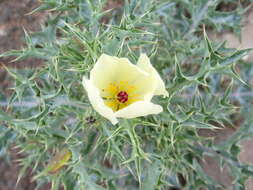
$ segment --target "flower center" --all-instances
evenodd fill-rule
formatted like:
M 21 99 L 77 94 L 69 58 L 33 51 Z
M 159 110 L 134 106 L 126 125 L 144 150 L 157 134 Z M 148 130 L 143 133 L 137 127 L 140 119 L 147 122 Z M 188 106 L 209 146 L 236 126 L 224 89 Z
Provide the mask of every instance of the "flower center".
M 113 111 L 117 111 L 124 108 L 133 103 L 137 101 L 141 100 L 141 98 L 138 93 L 138 89 L 134 86 L 129 83 L 130 82 L 124 81 L 116 81 L 118 82 L 111 83 L 106 86 L 101 91 L 101 96 L 103 99 L 106 105 L 112 109 Z
M 124 103 L 128 101 L 128 93 L 124 91 L 120 91 L 117 95 L 117 100 L 122 103 Z

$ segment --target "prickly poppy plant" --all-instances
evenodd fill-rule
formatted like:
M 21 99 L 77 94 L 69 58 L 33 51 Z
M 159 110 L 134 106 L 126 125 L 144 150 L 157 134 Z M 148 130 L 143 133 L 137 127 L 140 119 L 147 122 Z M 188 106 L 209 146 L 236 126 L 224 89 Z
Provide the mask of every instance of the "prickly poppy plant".
M 251 49 L 231 49 L 223 42 L 212 42 L 205 33 L 213 33 L 231 31 L 240 36 L 241 21 L 251 2 L 231 0 L 227 2 L 228 6 L 224 9 L 224 1 L 146 0 L 117 1 L 95 0 L 80 0 L 66 1 L 51 0 L 41 2 L 40 6 L 32 12 L 45 11 L 49 15 L 40 32 L 25 31 L 25 48 L 21 50 L 11 50 L 0 55 L 0 57 L 15 57 L 13 61 L 25 60 L 29 58 L 42 61 L 42 65 L 36 68 L 15 69 L 4 66 L 12 83 L 7 94 L 1 86 L 0 97 L 0 155 L 7 159 L 9 150 L 14 147 L 22 154 L 19 161 L 21 167 L 18 181 L 32 168 L 33 180 L 37 182 L 37 188 L 49 183 L 52 190 L 62 189 L 69 190 L 140 190 L 232 189 L 239 190 L 246 189 L 246 182 L 253 174 L 253 166 L 240 161 L 241 142 L 252 136 L 252 90 L 253 64 L 242 59 Z M 227 168 L 227 174 L 232 181 L 229 185 L 221 182 L 218 177 L 209 175 L 204 166 L 206 156 L 216 162 L 218 168 Z M 225 129 L 233 129 L 233 133 L 221 142 L 215 141 L 215 135 L 221 135 Z M 118 4 L 113 8 L 108 6 Z

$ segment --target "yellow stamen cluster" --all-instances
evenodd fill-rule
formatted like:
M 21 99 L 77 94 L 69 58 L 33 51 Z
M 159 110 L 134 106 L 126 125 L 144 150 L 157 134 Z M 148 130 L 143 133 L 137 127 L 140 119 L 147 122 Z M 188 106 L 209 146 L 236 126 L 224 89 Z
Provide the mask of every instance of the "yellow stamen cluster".
M 117 82 L 114 82 L 109 84 L 106 88 L 102 89 L 101 95 L 106 105 L 112 109 L 113 111 L 117 111 L 124 108 L 129 105 L 137 101 L 141 100 L 138 94 L 137 95 L 137 91 L 136 87 L 128 83 L 128 81 L 121 81 Z M 127 98 L 122 101 L 119 97 L 120 93 L 121 95 L 122 93 L 127 95 Z

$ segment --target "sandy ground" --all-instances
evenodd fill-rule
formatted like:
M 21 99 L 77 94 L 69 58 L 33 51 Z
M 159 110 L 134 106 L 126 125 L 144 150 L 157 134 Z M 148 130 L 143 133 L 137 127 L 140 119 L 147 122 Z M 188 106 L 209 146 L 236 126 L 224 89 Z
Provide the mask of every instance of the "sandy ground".
M 42 23 L 45 15 L 42 13 L 26 16 L 25 14 L 31 11 L 35 7 L 37 6 L 36 0 L 0 0 L 0 53 L 12 49 L 19 49 L 24 45 L 22 40 L 23 32 L 22 27 L 33 31 L 39 29 L 40 23 Z M 31 174 L 29 174 L 21 180 L 19 184 L 15 187 L 19 169 L 18 165 L 15 161 L 18 157 L 15 151 L 11 151 L 11 161 L 8 165 L 6 161 L 0 160 L 0 190 L 13 190 L 14 188 L 17 190 L 33 190 L 36 184 L 31 182 Z M 253 11 L 245 19 L 245 25 L 242 29 L 241 43 L 232 33 L 214 34 L 211 35 L 212 39 L 217 40 L 227 40 L 228 46 L 238 48 L 253 48 L 253 40 L 252 36 L 253 30 Z M 206 157 L 202 164 L 206 173 L 226 186 L 227 190 L 231 190 L 232 179 L 229 175 L 227 169 L 221 170 L 216 161 L 208 157 Z M 242 151 L 239 157 L 242 162 L 251 163 L 253 164 L 253 139 L 250 139 L 242 142 Z M 219 143 L 226 139 L 237 130 L 235 129 L 228 128 L 215 133 L 204 131 L 203 134 L 210 136 L 215 136 L 216 143 Z M 10 63 L 10 59 L 0 59 L 0 63 L 10 66 L 20 67 L 29 66 L 34 63 L 35 60 L 15 63 Z M 8 85 L 8 81 L 6 81 L 6 73 L 0 70 L 0 79 L 1 83 L 0 89 Z M 116 7 L 121 5 L 115 1 L 110 1 L 107 8 Z M 247 186 L 249 190 L 253 190 L 253 180 L 249 180 Z M 253 61 L 253 53 L 246 58 L 249 61 Z M 43 187 L 43 190 L 49 189 L 49 187 Z

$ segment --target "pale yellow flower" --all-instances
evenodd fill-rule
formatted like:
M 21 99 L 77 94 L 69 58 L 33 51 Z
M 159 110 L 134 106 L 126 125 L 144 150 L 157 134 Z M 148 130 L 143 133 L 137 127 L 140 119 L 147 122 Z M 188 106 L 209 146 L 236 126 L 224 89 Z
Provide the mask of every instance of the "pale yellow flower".
M 90 73 L 90 79 L 83 77 L 83 85 L 87 92 L 89 100 L 96 111 L 101 115 L 110 120 L 112 124 L 116 124 L 118 122 L 117 118 L 132 118 L 149 115 L 150 114 L 157 114 L 163 111 L 162 107 L 151 102 L 152 97 L 155 95 L 161 95 L 168 96 L 168 92 L 166 91 L 164 83 L 155 69 L 150 62 L 149 58 L 145 54 L 141 54 L 139 59 L 137 65 L 132 64 L 127 58 L 120 58 L 104 54 L 100 56 Z

